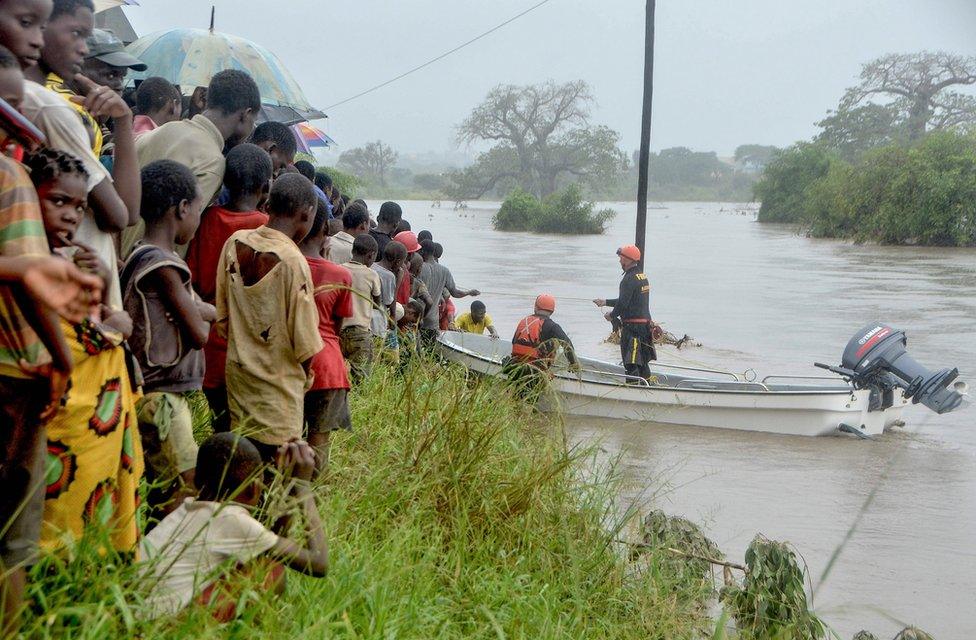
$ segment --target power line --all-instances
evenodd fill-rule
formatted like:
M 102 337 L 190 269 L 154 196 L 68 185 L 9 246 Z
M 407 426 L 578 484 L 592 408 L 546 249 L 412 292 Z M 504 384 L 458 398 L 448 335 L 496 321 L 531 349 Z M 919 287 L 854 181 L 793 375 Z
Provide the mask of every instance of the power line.
M 542 0 L 536 4 L 510 18 L 475 37 L 403 73 L 334 104 L 324 107 L 327 111 L 361 97 L 386 86 L 404 77 L 422 69 L 454 53 L 485 37 L 547 3 L 552 0 Z

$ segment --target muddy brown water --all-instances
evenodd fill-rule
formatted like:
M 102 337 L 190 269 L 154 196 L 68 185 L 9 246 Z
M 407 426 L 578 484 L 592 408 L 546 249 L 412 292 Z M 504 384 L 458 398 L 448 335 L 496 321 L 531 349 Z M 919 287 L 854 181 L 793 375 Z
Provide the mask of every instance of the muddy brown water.
M 907 425 L 870 443 L 849 438 L 809 438 L 585 418 L 566 420 L 573 439 L 598 443 L 608 457 L 618 458 L 628 483 L 620 499 L 626 504 L 636 501 L 699 521 L 730 558 L 740 560 L 755 533 L 793 543 L 808 564 L 816 593 L 814 608 L 844 639 L 864 627 L 884 638 L 912 622 L 941 640 L 976 636 L 976 407 L 941 416 L 913 406 L 907 413 Z M 863 246 L 803 237 L 789 228 L 756 224 L 754 212 L 732 204 L 669 203 L 649 212 L 647 273 L 652 284 L 652 315 L 674 334 L 688 334 L 705 344 L 700 349 L 662 349 L 660 359 L 677 364 L 702 364 L 739 372 L 814 374 L 813 361 L 838 363 L 846 341 L 864 324 L 880 319 L 907 331 L 911 355 L 931 368 L 956 366 L 976 389 L 976 250 Z M 610 328 L 589 299 L 615 296 L 619 274 L 614 248 L 633 241 L 634 204 L 607 204 L 620 212 L 604 236 L 566 237 L 494 232 L 490 223 L 498 204 L 474 203 L 464 210 L 432 207 L 430 202 L 402 202 L 414 232 L 429 228 L 446 249 L 442 262 L 451 268 L 459 287 L 479 289 L 498 330 L 507 337 L 531 307 L 535 294 L 548 291 L 558 298 L 555 318 L 565 328 L 582 354 L 619 361 L 618 348 L 602 342 Z M 822 571 L 860 513 L 860 519 L 828 579 L 821 584 Z M 873 502 L 861 512 L 875 486 Z M 460 300 L 459 314 L 470 301 Z

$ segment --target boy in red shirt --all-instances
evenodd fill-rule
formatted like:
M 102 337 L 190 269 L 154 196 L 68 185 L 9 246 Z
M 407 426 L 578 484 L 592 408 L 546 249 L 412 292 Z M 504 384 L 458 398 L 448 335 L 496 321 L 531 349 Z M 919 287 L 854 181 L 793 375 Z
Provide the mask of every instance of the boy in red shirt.
M 232 234 L 240 230 L 256 229 L 268 222 L 268 215 L 261 211 L 269 195 L 273 169 L 270 154 L 252 143 L 235 146 L 227 155 L 224 182 L 231 196 L 227 205 L 211 207 L 204 212 L 198 231 L 189 245 L 185 261 L 192 272 L 192 285 L 202 300 L 209 304 L 215 304 L 217 266 L 223 246 Z M 213 415 L 213 428 L 217 433 L 231 430 L 225 380 L 227 342 L 217 334 L 216 328 L 212 328 L 204 353 L 206 365 L 203 388 Z
M 321 476 L 328 467 L 331 431 L 341 429 L 351 430 L 352 426 L 347 396 L 350 385 L 338 335 L 343 319 L 352 317 L 352 275 L 348 269 L 323 258 L 328 245 L 328 212 L 324 203 L 320 203 L 312 228 L 299 247 L 308 262 L 314 287 L 314 297 L 319 313 L 319 332 L 324 344 L 323 348 L 313 359 L 310 368 L 315 377 L 305 396 L 304 412 L 307 431 L 307 441 L 316 453 L 316 475 Z

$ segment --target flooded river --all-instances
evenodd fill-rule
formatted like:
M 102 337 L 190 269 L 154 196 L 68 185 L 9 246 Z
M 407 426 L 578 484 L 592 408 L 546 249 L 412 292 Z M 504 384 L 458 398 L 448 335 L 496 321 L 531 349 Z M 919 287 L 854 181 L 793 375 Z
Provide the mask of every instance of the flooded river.
M 599 442 L 609 456 L 619 455 L 629 484 L 622 501 L 640 501 L 699 522 L 731 559 L 740 560 L 755 533 L 794 543 L 808 564 L 816 591 L 815 608 L 844 639 L 864 627 L 884 638 L 911 622 L 942 639 L 976 638 L 976 407 L 940 417 L 913 406 L 907 413 L 908 425 L 873 442 L 844 438 L 810 438 L 591 419 L 571 420 L 568 427 L 574 439 Z M 814 361 L 838 364 L 845 343 L 863 324 L 880 319 L 907 331 L 911 355 L 931 368 L 955 366 L 976 385 L 976 250 L 874 247 L 805 238 L 786 228 L 761 225 L 732 205 L 673 203 L 649 213 L 647 273 L 652 284 L 652 315 L 674 334 L 694 336 L 704 347 L 659 352 L 661 360 L 677 364 L 703 364 L 737 372 L 815 374 Z M 452 269 L 459 287 L 479 289 L 498 330 L 508 338 L 518 319 L 531 312 L 534 295 L 549 291 L 559 300 L 555 316 L 583 354 L 620 361 L 617 347 L 602 343 L 610 328 L 589 298 L 615 297 L 619 274 L 615 247 L 633 241 L 634 204 L 611 205 L 620 213 L 605 236 L 563 237 L 497 233 L 490 226 L 495 207 L 481 202 L 459 212 L 431 207 L 430 202 L 405 202 L 403 211 L 415 230 L 430 229 L 447 250 L 442 261 Z M 821 573 L 876 486 L 877 490 L 830 575 L 821 585 Z

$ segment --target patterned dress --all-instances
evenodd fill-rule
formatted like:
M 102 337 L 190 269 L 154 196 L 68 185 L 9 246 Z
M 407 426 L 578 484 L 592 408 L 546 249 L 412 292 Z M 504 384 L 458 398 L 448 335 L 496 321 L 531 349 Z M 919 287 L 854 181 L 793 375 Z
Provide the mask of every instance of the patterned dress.
M 136 517 L 139 484 L 143 471 L 143 459 L 135 407 L 138 393 L 131 383 L 120 337 L 102 330 L 89 320 L 77 325 L 62 323 L 72 354 L 74 365 L 67 393 L 58 412 L 47 425 L 48 460 L 41 546 L 47 550 L 53 550 L 81 537 L 89 527 L 101 529 L 113 547 L 120 551 L 135 551 L 139 529 Z

